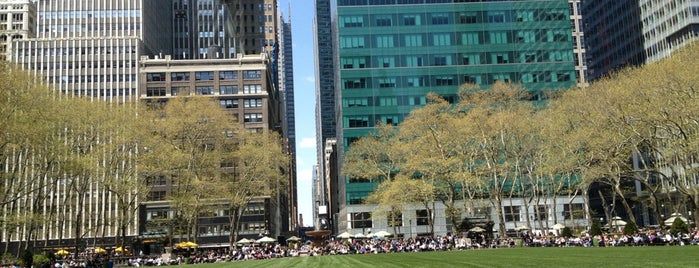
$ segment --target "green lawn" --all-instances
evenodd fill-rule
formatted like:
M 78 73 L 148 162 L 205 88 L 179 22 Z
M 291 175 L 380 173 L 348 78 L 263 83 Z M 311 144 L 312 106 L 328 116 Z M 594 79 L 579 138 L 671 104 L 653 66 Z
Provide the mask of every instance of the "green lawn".
M 584 267 L 588 268 L 609 267 L 619 268 L 624 267 L 699 267 L 699 246 L 657 246 L 653 247 L 583 248 L 579 247 L 569 248 L 525 248 L 489 249 L 443 252 L 397 253 L 393 254 L 358 255 L 302 257 L 209 264 L 197 264 L 195 268 L 254 267 L 278 267 L 282 268 L 297 267 L 330 267 L 334 268 L 345 267 L 357 268 L 366 267 L 535 267 Z

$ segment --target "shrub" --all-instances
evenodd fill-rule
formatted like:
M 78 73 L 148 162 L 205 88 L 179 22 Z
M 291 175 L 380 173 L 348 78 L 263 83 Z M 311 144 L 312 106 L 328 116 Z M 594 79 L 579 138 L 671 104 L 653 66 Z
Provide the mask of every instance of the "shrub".
M 630 235 L 634 234 L 638 232 L 638 228 L 634 221 L 630 221 L 624 226 L 623 233 L 625 235 Z
M 574 236 L 573 231 L 572 229 L 568 227 L 564 227 L 561 231 L 561 236 L 564 237 L 569 238 Z
M 598 219 L 592 219 L 592 221 L 589 232 L 589 235 L 594 236 L 601 235 L 602 233 L 601 227 L 600 223 Z
M 676 217 L 672 224 L 670 232 L 673 234 L 684 233 L 688 233 L 688 226 L 680 217 Z

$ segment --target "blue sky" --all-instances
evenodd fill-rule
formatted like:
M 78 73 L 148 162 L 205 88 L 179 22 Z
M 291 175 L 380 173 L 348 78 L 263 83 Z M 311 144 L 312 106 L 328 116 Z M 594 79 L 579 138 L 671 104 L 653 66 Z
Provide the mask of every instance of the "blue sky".
M 295 106 L 296 124 L 297 168 L 298 198 L 299 213 L 303 214 L 303 226 L 312 226 L 312 202 L 311 197 L 312 175 L 312 169 L 316 162 L 315 125 L 315 80 L 313 44 L 313 23 L 315 4 L 314 0 L 278 0 L 278 9 L 287 19 L 291 13 L 293 47 Z M 289 5 L 291 9 L 289 14 Z

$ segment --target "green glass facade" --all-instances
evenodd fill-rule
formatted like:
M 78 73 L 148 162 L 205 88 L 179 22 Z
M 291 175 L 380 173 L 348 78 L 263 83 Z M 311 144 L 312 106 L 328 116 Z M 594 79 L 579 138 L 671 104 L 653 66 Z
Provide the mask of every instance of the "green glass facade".
M 473 83 L 487 87 L 497 81 L 521 83 L 526 89 L 536 93 L 546 90 L 567 89 L 576 84 L 569 5 L 567 0 L 533 1 L 481 1 L 445 0 L 338 0 L 337 24 L 338 34 L 336 43 L 339 50 L 339 85 L 341 92 L 342 132 L 345 149 L 356 139 L 369 133 L 378 122 L 397 125 L 414 109 L 421 107 L 426 103 L 425 95 L 430 92 L 438 93 L 449 100 L 455 100 L 460 84 Z M 375 183 L 347 181 L 345 185 L 346 204 L 361 204 L 363 200 L 375 187 Z

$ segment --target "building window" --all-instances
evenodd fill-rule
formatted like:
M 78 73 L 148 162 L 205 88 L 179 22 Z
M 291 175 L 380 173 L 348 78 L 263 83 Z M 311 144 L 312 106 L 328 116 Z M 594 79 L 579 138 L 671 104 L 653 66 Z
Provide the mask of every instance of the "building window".
M 150 176 L 146 178 L 146 182 L 148 186 L 162 186 L 167 184 L 167 179 L 164 177 L 166 176 Z
M 406 79 L 406 83 L 407 87 L 424 87 L 425 85 L 425 79 L 422 77 L 409 77 Z
M 402 19 L 403 21 L 403 25 L 410 26 L 421 25 L 421 19 L 420 15 L 414 14 L 405 14 L 407 15 L 403 15 Z
M 148 87 L 146 90 L 146 96 L 149 97 L 159 97 L 166 96 L 166 88 L 164 87 Z
M 376 36 L 376 47 L 379 48 L 390 48 L 394 47 L 394 37 L 390 35 L 388 36 Z
M 459 13 L 459 23 L 464 24 L 469 24 L 478 23 L 478 13 L 476 12 L 463 12 Z
M 401 226 L 403 225 L 402 220 L 402 212 L 398 211 L 389 211 L 387 215 L 387 226 L 390 227 L 396 227 Z
M 365 46 L 365 41 L 364 36 L 349 36 L 345 37 L 340 37 L 340 47 L 343 48 L 364 48 Z
M 165 77 L 165 73 L 147 73 L 147 81 L 149 82 L 153 82 L 166 81 Z
M 409 67 L 419 67 L 424 65 L 422 56 L 407 56 L 406 59 L 406 66 Z
M 376 26 L 380 27 L 391 26 L 392 26 L 392 18 L 389 16 L 377 16 L 376 19 Z
M 564 204 L 564 208 L 563 215 L 565 219 L 584 219 L 585 217 L 584 209 L 583 204 Z
M 195 80 L 198 81 L 213 81 L 214 79 L 214 72 L 212 71 L 208 71 L 204 72 L 195 72 Z
M 358 27 L 363 27 L 363 16 L 342 16 L 339 18 L 340 22 L 340 26 L 343 27 L 349 28 Z
M 435 25 L 440 25 L 449 24 L 449 18 L 447 14 L 432 14 L 432 24 Z
M 538 213 L 535 213 L 536 220 L 547 220 L 548 210 L 546 205 L 538 205 Z
M 262 107 L 262 99 L 245 99 L 244 102 L 244 108 L 255 108 Z
M 160 201 L 165 200 L 166 196 L 166 191 L 150 191 L 148 200 L 151 201 Z
M 222 80 L 237 80 L 238 78 L 238 72 L 236 71 L 220 71 L 219 74 L 219 79 Z
M 409 34 L 404 36 L 405 42 L 405 47 L 419 47 L 423 46 L 423 41 L 422 43 L 423 38 L 422 35 L 418 34 Z
M 171 89 L 171 96 L 186 96 L 190 95 L 190 91 L 189 87 L 174 87 L 172 88 Z
M 197 86 L 196 89 L 196 95 L 214 95 L 214 87 L 212 86 Z
M 491 44 L 505 44 L 509 43 L 508 37 L 508 33 L 506 32 L 490 32 L 489 35 L 489 40 Z
M 520 212 L 521 207 L 519 206 L 505 206 L 504 209 L 504 217 L 506 222 L 510 222 L 521 221 Z
M 254 85 L 244 85 L 244 94 L 258 94 L 262 92 L 262 85 L 258 84 Z
M 487 13 L 488 23 L 501 23 L 506 22 L 506 18 L 505 11 L 490 11 Z
M 265 208 L 264 204 L 258 203 L 252 203 L 254 204 L 250 204 L 245 208 L 244 215 L 265 215 Z
M 443 66 L 450 65 L 452 64 L 450 55 L 435 55 L 434 58 L 434 66 Z
M 388 57 L 379 57 L 378 60 L 378 66 L 381 67 L 386 68 L 395 67 L 395 58 L 392 56 Z
M 238 94 L 238 86 L 236 85 L 221 85 L 219 89 L 219 94 L 222 95 Z
M 175 82 L 176 81 L 190 81 L 190 73 L 188 72 L 175 72 L 171 73 L 171 81 Z
M 366 80 L 365 78 L 360 78 L 356 79 L 345 79 L 343 83 L 345 87 L 345 89 L 358 89 L 365 88 L 367 87 Z
M 453 77 L 449 76 L 438 76 L 436 77 L 435 78 L 435 84 L 436 86 L 440 86 L 455 85 L 455 82 Z
M 244 114 L 244 122 L 247 123 L 252 123 L 263 122 L 263 118 L 261 113 L 248 113 Z
M 399 116 L 397 115 L 383 115 L 381 116 L 380 117 L 380 121 L 387 125 L 391 125 L 396 126 L 399 124 Z
M 451 34 L 434 34 L 433 37 L 433 46 L 448 46 L 452 45 L 451 40 Z
M 348 99 L 343 99 L 343 107 L 364 107 L 368 106 L 368 102 L 367 98 L 346 98 Z
M 221 108 L 228 109 L 238 108 L 238 100 L 236 99 L 234 100 L 229 99 L 225 100 L 220 100 Z
M 426 97 L 422 96 L 418 96 L 414 97 L 409 97 L 408 100 L 408 104 L 412 106 L 418 106 L 425 105 L 426 103 Z
M 156 211 L 151 211 L 147 213 L 147 220 L 151 220 L 166 219 L 168 218 L 168 211 L 166 210 L 158 210 Z
M 342 66 L 343 69 L 347 69 L 366 68 L 366 59 L 363 57 L 351 57 L 349 58 L 341 58 L 341 62 Z
M 379 100 L 379 106 L 396 106 L 398 105 L 397 98 L 398 97 L 380 97 Z
M 347 116 L 349 117 L 345 117 L 345 125 L 350 128 L 354 128 L 369 127 L 369 120 L 368 116 Z
M 429 225 L 430 219 L 430 214 L 428 210 L 424 209 L 422 210 L 416 210 L 416 224 L 419 226 Z
M 480 44 L 480 40 L 479 35 L 481 35 L 477 32 L 467 32 L 461 34 L 462 38 L 462 44 L 467 45 L 473 45 Z
M 247 71 L 243 71 L 243 79 L 246 80 L 257 80 L 261 79 L 261 70 L 245 70 Z
M 351 213 L 351 228 L 372 228 L 371 212 L 355 212 L 355 213 Z

